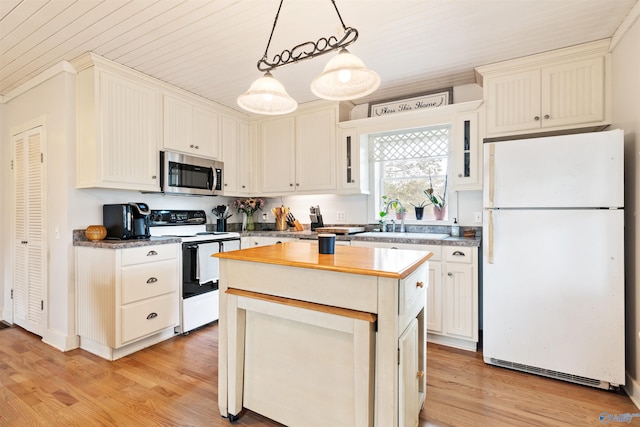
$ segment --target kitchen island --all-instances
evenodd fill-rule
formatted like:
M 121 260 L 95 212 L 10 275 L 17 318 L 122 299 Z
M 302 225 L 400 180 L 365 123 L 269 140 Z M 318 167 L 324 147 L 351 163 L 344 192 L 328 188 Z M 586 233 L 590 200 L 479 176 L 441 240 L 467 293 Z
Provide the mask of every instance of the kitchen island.
M 220 295 L 218 397 L 220 413 L 234 422 L 244 407 L 289 426 L 416 426 L 426 390 L 425 316 L 428 261 L 431 252 L 336 246 L 333 255 L 318 254 L 318 246 L 301 242 L 289 242 L 282 244 L 259 247 L 216 254 L 220 261 Z

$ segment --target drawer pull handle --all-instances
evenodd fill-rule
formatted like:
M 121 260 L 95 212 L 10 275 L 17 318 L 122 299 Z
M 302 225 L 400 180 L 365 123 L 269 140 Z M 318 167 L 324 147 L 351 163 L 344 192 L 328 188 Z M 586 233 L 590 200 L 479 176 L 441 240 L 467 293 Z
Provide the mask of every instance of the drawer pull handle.
M 157 317 L 158 315 L 157 313 L 153 312 L 151 313 L 147 316 L 147 319 L 152 319 Z
M 155 283 L 159 280 L 155 277 L 150 277 L 147 281 L 148 284 Z
M 424 378 L 424 376 L 425 374 L 423 370 L 421 370 L 417 372 L 417 377 L 420 378 Z
M 154 256 L 159 254 L 156 251 L 152 250 L 148 252 L 147 255 L 148 256 Z
M 453 275 L 452 271 L 451 273 L 450 271 L 448 274 L 449 277 L 452 277 Z
M 419 281 L 416 283 L 416 287 L 421 288 L 425 287 L 424 286 L 424 283 L 421 281 Z
M 466 256 L 464 252 L 459 251 L 455 251 L 451 254 L 454 256 Z

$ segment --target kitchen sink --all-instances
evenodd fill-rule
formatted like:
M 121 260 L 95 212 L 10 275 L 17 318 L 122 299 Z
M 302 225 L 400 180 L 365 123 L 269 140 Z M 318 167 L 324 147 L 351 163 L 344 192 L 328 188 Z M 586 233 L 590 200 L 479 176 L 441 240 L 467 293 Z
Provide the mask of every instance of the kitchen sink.
M 409 239 L 441 240 L 450 237 L 450 234 L 428 233 L 417 233 L 403 232 L 405 233 L 397 232 L 366 232 L 357 234 L 354 236 L 371 237 L 386 238 Z

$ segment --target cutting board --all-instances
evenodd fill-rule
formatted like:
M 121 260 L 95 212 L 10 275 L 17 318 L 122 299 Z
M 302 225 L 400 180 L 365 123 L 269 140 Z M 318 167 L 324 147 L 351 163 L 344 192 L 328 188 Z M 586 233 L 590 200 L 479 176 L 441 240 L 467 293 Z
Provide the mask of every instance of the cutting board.
M 318 227 L 314 230 L 319 233 L 323 233 L 344 234 L 352 234 L 366 231 L 364 227 Z

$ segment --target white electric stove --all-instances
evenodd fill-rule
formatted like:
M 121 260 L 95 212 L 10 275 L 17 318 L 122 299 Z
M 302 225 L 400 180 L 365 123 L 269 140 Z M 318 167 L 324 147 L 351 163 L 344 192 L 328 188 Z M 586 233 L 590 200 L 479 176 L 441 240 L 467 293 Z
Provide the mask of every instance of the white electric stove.
M 150 218 L 150 235 L 156 237 L 180 237 L 182 244 L 182 276 L 180 286 L 180 324 L 175 331 L 179 333 L 187 333 L 192 330 L 217 320 L 219 316 L 218 273 L 218 259 L 210 256 L 215 253 L 240 249 L 240 235 L 236 232 L 211 232 L 206 230 L 206 213 L 202 210 L 152 210 Z

